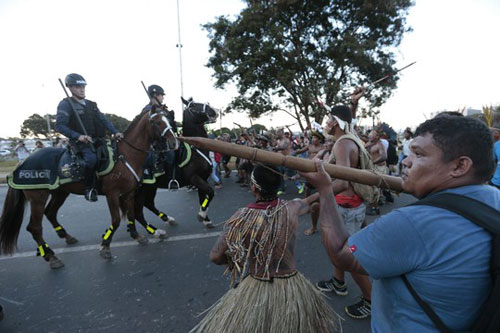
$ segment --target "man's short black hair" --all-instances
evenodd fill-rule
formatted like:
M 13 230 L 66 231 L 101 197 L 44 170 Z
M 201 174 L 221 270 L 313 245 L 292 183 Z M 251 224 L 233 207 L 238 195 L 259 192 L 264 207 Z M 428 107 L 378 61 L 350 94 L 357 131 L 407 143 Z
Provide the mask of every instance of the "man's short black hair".
M 448 162 L 461 156 L 468 156 L 473 161 L 474 175 L 478 181 L 485 182 L 489 180 L 493 174 L 495 167 L 493 156 L 493 142 L 491 133 L 486 125 L 480 121 L 472 118 L 456 116 L 443 115 L 426 121 L 420 125 L 415 132 L 415 136 L 421 136 L 427 133 L 432 134 L 433 141 L 436 146 L 442 150 L 443 154 L 443 161 Z
M 337 105 L 333 107 L 332 107 L 329 115 L 333 115 L 350 124 L 352 121 L 352 114 L 351 109 L 344 105 Z

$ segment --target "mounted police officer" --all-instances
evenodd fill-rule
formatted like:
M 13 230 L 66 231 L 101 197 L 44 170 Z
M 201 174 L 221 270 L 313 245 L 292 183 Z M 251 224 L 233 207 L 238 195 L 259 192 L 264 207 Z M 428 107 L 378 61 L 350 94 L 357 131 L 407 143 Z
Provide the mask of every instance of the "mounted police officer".
M 85 99 L 85 88 L 87 83 L 81 75 L 73 73 L 66 76 L 65 80 L 65 84 L 71 92 L 72 98 L 65 98 L 58 104 L 56 119 L 55 130 L 69 138 L 73 145 L 75 145 L 81 153 L 86 163 L 85 178 L 85 198 L 90 201 L 97 201 L 97 194 L 95 189 L 96 177 L 95 169 L 97 162 L 97 157 L 93 143 L 100 139 L 104 138 L 106 130 L 110 131 L 119 140 L 123 138 L 123 134 L 119 132 L 98 108 L 95 102 Z
M 167 106 L 163 104 L 165 94 L 164 90 L 161 86 L 157 85 L 150 85 L 147 90 L 150 98 L 150 103 L 145 106 L 143 111 L 150 110 L 154 108 L 157 110 L 161 109 L 165 113 L 168 120 L 172 127 L 173 132 L 177 134 L 177 128 L 175 120 L 175 114 L 173 110 L 168 110 Z M 168 179 L 172 180 L 169 185 L 169 189 L 178 189 L 178 183 L 175 179 L 175 171 L 174 173 L 175 165 L 175 151 L 169 149 L 166 153 L 167 173 Z

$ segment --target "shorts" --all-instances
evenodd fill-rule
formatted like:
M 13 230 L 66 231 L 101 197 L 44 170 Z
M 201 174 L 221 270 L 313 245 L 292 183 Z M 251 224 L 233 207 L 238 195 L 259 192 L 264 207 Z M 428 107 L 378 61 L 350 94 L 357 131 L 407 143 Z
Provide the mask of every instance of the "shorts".
M 345 208 L 338 205 L 338 210 L 340 214 L 343 218 L 346 228 L 351 235 L 357 233 L 361 228 L 361 226 L 365 219 L 366 206 L 363 202 L 360 206 L 353 208 Z

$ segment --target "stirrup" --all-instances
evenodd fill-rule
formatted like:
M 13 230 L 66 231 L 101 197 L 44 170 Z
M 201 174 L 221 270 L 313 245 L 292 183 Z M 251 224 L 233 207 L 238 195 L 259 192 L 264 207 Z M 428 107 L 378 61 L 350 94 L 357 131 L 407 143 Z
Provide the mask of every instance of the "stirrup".
M 181 187 L 180 186 L 177 180 L 175 179 L 171 179 L 168 184 L 168 190 L 177 190 Z

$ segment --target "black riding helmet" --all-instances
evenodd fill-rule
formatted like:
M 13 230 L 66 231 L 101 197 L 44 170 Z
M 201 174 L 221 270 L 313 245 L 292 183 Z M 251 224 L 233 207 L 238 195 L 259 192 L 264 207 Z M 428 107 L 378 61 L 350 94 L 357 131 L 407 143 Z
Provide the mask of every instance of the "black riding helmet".
M 84 78 L 80 75 L 75 73 L 70 73 L 72 74 L 68 74 L 65 79 L 65 83 L 66 87 L 73 86 L 73 85 L 86 86 L 87 84 Z
M 156 94 L 166 95 L 165 94 L 163 88 L 162 88 L 158 85 L 152 85 L 148 87 L 148 93 L 150 97 L 152 97 Z

